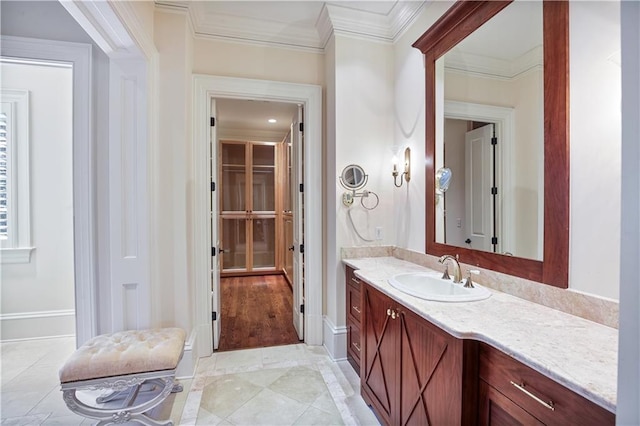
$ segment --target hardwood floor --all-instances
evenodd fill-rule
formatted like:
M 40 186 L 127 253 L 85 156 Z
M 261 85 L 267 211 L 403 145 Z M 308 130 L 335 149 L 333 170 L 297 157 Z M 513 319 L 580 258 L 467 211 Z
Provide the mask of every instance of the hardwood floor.
M 220 278 L 221 295 L 221 335 L 218 351 L 224 351 L 260 347 L 264 347 L 300 343 L 292 322 L 292 291 L 283 275 L 266 275 L 264 276 L 255 276 Z

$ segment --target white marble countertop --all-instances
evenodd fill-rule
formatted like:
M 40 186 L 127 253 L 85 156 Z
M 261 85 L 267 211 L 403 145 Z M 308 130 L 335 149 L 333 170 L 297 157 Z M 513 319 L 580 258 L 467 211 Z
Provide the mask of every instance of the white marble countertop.
M 389 285 L 388 279 L 398 273 L 431 270 L 393 257 L 375 257 L 373 258 L 343 259 L 344 263 L 356 269 L 356 275 L 432 323 L 458 338 L 471 339 L 487 343 L 500 350 L 611 412 L 616 412 L 618 330 L 500 292 L 492 290 L 492 296 L 482 301 L 453 303 L 428 301 L 404 293 Z

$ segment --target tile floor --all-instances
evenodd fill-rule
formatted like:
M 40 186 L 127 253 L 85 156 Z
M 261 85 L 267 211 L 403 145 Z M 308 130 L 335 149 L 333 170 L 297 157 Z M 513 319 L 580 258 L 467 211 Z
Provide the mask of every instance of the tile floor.
M 378 425 L 377 419 L 359 396 L 359 379 L 347 361 L 332 362 L 324 348 L 298 344 L 284 346 L 215 353 L 210 357 L 200 359 L 194 379 L 182 379 L 184 391 L 170 396 L 163 405 L 149 415 L 157 419 L 171 418 L 176 425 Z M 90 425 L 93 421 L 73 414 L 63 403 L 56 372 L 74 349 L 74 337 L 22 342 L 6 342 L 0 344 L 0 412 L 2 425 Z

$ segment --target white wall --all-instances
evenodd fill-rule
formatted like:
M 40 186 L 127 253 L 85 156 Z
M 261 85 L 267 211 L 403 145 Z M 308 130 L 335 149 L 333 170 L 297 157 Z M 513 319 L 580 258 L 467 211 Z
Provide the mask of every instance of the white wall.
M 607 60 L 608 56 L 619 48 L 619 30 L 616 22 L 619 5 L 615 2 L 572 2 L 570 7 L 571 97 L 571 205 L 569 283 L 571 289 L 609 298 L 618 299 L 618 270 L 620 227 L 619 223 L 620 201 L 619 189 L 620 173 L 620 112 L 619 101 L 620 85 L 619 68 L 615 71 L 611 62 Z M 424 135 L 417 134 L 424 126 L 424 71 L 421 52 L 409 47 L 451 4 L 436 2 L 426 6 L 421 15 L 395 45 L 396 83 L 396 141 L 406 140 L 410 135 L 416 145 L 414 152 L 424 154 Z M 411 196 L 396 196 L 396 212 L 397 246 L 423 252 L 425 247 L 424 216 L 424 179 L 420 174 L 420 168 L 416 167 L 416 181 L 412 179 Z M 602 53 L 596 56 L 596 45 Z
M 621 69 L 619 64 L 620 46 L 620 6 L 618 2 L 572 2 L 570 6 L 570 128 L 571 145 L 570 150 L 571 179 L 570 262 L 570 288 L 617 299 L 619 295 L 621 140 Z
M 334 357 L 343 358 L 346 354 L 346 337 L 344 327 L 346 322 L 345 303 L 345 284 L 344 268 L 340 262 L 340 247 L 389 244 L 394 240 L 392 211 L 394 186 L 392 177 L 393 113 L 393 50 L 391 45 L 366 41 L 335 35 L 327 52 L 327 68 L 331 67 L 334 73 L 327 87 L 327 175 L 325 180 L 327 197 L 326 204 L 327 241 L 325 343 Z M 342 204 L 341 198 L 345 190 L 340 184 L 338 178 L 344 167 L 351 164 L 360 164 L 368 176 L 368 182 L 365 189 L 375 192 L 379 199 L 379 205 L 373 210 L 365 210 L 357 197 L 351 208 L 353 221 L 362 237 L 375 241 L 375 227 L 381 227 L 383 240 L 368 242 L 357 236 L 347 216 L 348 208 Z M 375 201 L 371 195 L 364 203 L 369 207 L 375 206 Z M 336 343 L 326 343 L 335 337 Z M 406 190 L 407 184 L 397 191 Z M 336 334 L 343 336 L 336 339 Z
M 640 92 L 640 2 L 623 2 L 621 6 L 622 48 L 622 82 L 623 86 L 622 103 L 622 211 L 621 228 L 622 232 L 620 269 L 621 273 L 620 306 L 620 320 L 617 399 L 616 421 L 618 425 L 640 425 L 640 362 L 640 295 L 640 287 L 637 282 L 638 268 L 640 261 Z
M 395 143 L 411 146 L 413 160 L 411 185 L 393 193 L 393 208 L 395 245 L 423 253 L 425 249 L 425 115 L 425 81 L 423 56 L 421 52 L 411 46 L 426 29 L 451 6 L 452 2 L 428 2 L 419 16 L 394 45 L 395 87 L 394 116 L 395 120 L 394 139 Z
M 1 63 L 2 88 L 29 90 L 29 113 L 31 232 L 33 251 L 30 262 L 25 264 L 3 264 L 1 270 L 1 296 L 2 339 L 5 340 L 75 334 L 73 231 L 72 138 L 72 68 L 66 67 L 25 64 Z

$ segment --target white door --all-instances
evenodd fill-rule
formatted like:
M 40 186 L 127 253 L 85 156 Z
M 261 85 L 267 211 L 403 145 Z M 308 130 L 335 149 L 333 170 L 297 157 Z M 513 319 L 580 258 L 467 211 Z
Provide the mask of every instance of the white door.
M 215 118 L 217 115 L 216 103 L 215 99 L 211 99 L 211 113 L 212 121 L 210 129 L 210 157 L 211 207 L 210 213 L 211 229 L 211 283 L 212 318 L 213 348 L 218 349 L 219 345 L 221 326 L 221 311 L 219 259 L 220 259 L 219 247 L 218 218 L 218 193 L 219 189 L 217 186 L 217 144 L 216 125 Z M 213 321 L 214 315 L 216 319 Z
M 303 242 L 304 217 L 303 192 L 300 190 L 303 183 L 303 141 L 304 135 L 301 126 L 303 114 L 302 106 L 299 105 L 297 117 L 294 118 L 292 125 L 292 168 L 294 172 L 292 173 L 291 186 L 293 217 L 293 244 L 294 248 L 293 259 L 293 323 L 300 340 L 304 340 L 304 316 L 303 312 L 304 300 L 304 263 Z
M 493 124 L 489 124 L 466 133 L 465 138 L 465 233 L 471 248 L 486 251 L 493 251 L 492 243 L 493 229 L 493 197 L 492 193 L 493 179 L 493 149 L 491 142 L 493 135 Z

